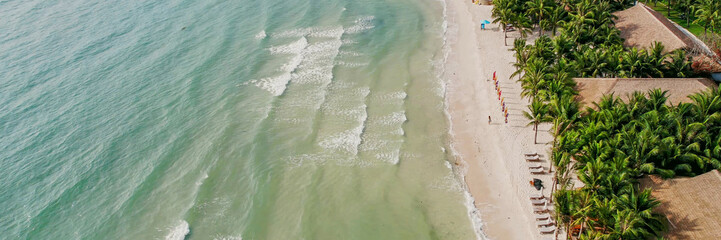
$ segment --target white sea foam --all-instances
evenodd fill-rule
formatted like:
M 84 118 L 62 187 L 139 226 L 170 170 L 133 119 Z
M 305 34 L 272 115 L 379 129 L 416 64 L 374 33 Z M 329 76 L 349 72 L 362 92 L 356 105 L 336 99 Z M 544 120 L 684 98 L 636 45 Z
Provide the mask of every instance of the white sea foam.
M 346 67 L 353 68 L 362 67 L 370 65 L 370 63 L 368 62 L 353 62 L 339 61 L 338 60 L 337 65 Z
M 396 137 L 392 137 L 395 135 L 393 133 L 385 131 L 380 132 L 367 132 L 363 134 L 361 146 L 360 145 L 359 149 L 364 152 L 372 152 L 376 151 L 385 150 L 398 149 L 403 142 L 403 140 Z
M 374 124 L 389 125 L 398 125 L 406 121 L 407 121 L 406 114 L 405 116 L 405 111 L 398 111 L 384 116 L 371 118 L 369 121 Z
M 303 68 L 299 69 L 296 73 L 293 74 L 292 82 L 299 84 L 320 84 L 325 85 L 331 82 L 333 78 L 332 70 L 332 66 L 321 66 L 323 67 Z
M 369 167 L 375 164 L 365 161 L 359 161 L 360 159 L 356 156 L 351 156 L 347 157 L 329 153 L 325 152 L 321 152 L 322 153 L 303 154 L 292 156 L 286 159 L 291 167 L 299 167 L 305 165 L 314 165 L 319 166 L 321 165 L 332 164 L 340 166 L 361 167 Z
M 182 220 L 177 225 L 169 229 L 171 231 L 166 235 L 165 239 L 168 240 L 183 240 L 188 233 L 190 232 L 189 225 L 186 221 Z
M 377 153 L 376 156 L 377 159 L 394 165 L 398 164 L 400 162 L 399 149 L 397 149 L 397 150 L 389 152 Z
M 390 134 L 402 136 L 406 134 L 405 133 L 403 129 L 404 128 L 398 127 L 400 128 L 396 128 L 396 129 L 389 132 Z
M 254 80 L 249 81 L 248 84 L 252 84 L 260 88 L 269 92 L 274 96 L 278 96 L 282 95 L 285 90 L 287 85 L 291 78 L 291 73 L 285 73 L 278 76 L 271 77 Z
M 288 62 L 284 64 L 281 68 L 284 72 L 290 73 L 296 70 L 302 62 L 304 57 L 302 54 L 298 54 L 291 58 Z
M 373 29 L 375 26 L 373 22 L 375 18 L 374 16 L 364 16 L 366 17 L 361 17 L 356 20 L 355 19 L 354 25 L 351 26 L 345 29 L 345 32 L 349 34 L 354 34 L 363 32 L 367 30 Z
M 242 236 L 217 236 L 212 239 L 216 240 L 241 240 L 243 239 Z
M 354 51 L 343 50 L 339 52 L 340 57 L 341 56 L 351 56 L 353 57 L 362 56 L 362 54 L 360 52 Z
M 260 40 L 265 39 L 267 35 L 265 31 L 263 29 L 262 31 L 258 33 L 254 36 L 256 38 L 254 39 Z
M 351 39 L 342 39 L 342 44 L 345 45 L 350 45 L 357 44 L 358 42 L 358 41 Z
M 207 173 L 203 173 L 203 174 L 199 180 L 197 181 L 196 182 L 196 186 L 199 186 L 203 184 L 204 180 L 208 178 L 209 176 L 208 177 Z
M 308 45 L 308 41 L 306 37 L 300 37 L 299 39 L 295 41 L 288 44 L 272 47 L 268 49 L 271 53 L 276 54 L 298 54 L 304 50 Z
M 336 116 L 341 116 L 345 117 L 350 120 L 361 121 L 362 117 L 366 114 L 366 108 L 363 104 L 363 106 L 359 106 L 354 108 L 346 109 L 342 109 L 330 111 L 326 110 L 326 114 Z
M 328 27 L 315 27 L 301 28 L 293 29 L 271 34 L 271 37 L 276 38 L 286 38 L 306 36 L 323 37 L 330 37 L 338 35 L 339 33 L 342 34 L 343 28 L 340 26 L 332 26 Z
M 357 156 L 359 146 L 361 142 L 361 135 L 365 128 L 365 123 L 368 117 L 367 112 L 367 105 L 363 104 L 359 106 L 351 108 L 345 108 L 337 106 L 335 103 L 347 102 L 349 97 L 361 100 L 365 99 L 371 90 L 367 87 L 361 87 L 359 88 L 348 89 L 346 88 L 336 89 L 336 92 L 346 93 L 346 94 L 337 96 L 344 98 L 344 101 L 328 101 L 326 105 L 323 106 L 324 113 L 330 115 L 341 115 L 346 116 L 350 120 L 355 122 L 356 126 L 352 128 L 339 133 L 331 134 L 327 137 L 322 138 L 318 144 L 327 149 L 334 149 L 343 151 Z M 352 94 L 347 94 L 348 91 L 349 89 Z
M 293 29 L 271 34 L 271 37 L 276 38 L 281 38 L 298 37 L 305 36 L 312 30 L 309 28 L 300 28 L 296 29 Z
M 435 189 L 453 192 L 457 192 L 459 193 L 464 191 L 463 187 L 458 180 L 453 172 L 450 172 L 450 173 L 442 178 L 439 179 L 430 184 L 429 188 Z M 447 160 L 446 163 L 448 164 Z M 446 166 L 449 167 L 451 166 Z
M 328 149 L 340 150 L 344 152 L 348 153 L 352 155 L 357 155 L 358 151 L 358 147 L 362 141 L 360 136 L 365 126 L 361 122 L 361 124 L 351 129 L 346 130 L 342 132 L 334 134 L 321 140 L 318 144 L 322 147 Z
M 316 56 L 316 58 L 322 59 L 326 58 L 330 56 L 334 57 L 338 55 L 339 50 L 337 50 L 341 47 L 342 43 L 339 39 L 328 41 L 323 41 L 319 42 L 309 45 L 304 53 L 307 54 L 312 54 Z
M 279 75 L 248 81 L 247 84 L 252 84 L 271 93 L 274 96 L 278 96 L 282 95 L 291 79 L 295 78 L 293 73 L 303 64 L 306 54 L 306 50 L 309 46 L 307 39 L 304 37 L 300 37 L 297 41 L 284 45 L 272 47 L 267 50 L 274 54 L 295 54 L 288 61 L 279 68 L 283 72 Z
M 344 34 L 344 30 L 342 26 L 336 26 L 338 27 L 333 27 L 326 29 L 314 29 L 314 31 L 310 31 L 307 35 L 311 37 L 326 38 L 339 38 Z
M 374 100 L 378 100 L 386 102 L 386 101 L 391 100 L 402 100 L 406 98 L 407 96 L 406 92 L 402 91 L 395 91 L 397 92 L 393 92 L 384 94 L 378 94 L 371 98 Z

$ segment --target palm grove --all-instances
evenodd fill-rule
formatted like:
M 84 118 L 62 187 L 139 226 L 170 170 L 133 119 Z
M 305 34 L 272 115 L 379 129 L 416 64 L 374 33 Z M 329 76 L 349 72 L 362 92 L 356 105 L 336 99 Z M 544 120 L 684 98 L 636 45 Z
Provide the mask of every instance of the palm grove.
M 690 59 L 682 49 L 665 54 L 663 45 L 656 43 L 649 50 L 624 47 L 620 33 L 614 26 L 612 12 L 632 6 L 633 1 L 585 0 L 495 0 L 493 11 L 494 22 L 514 27 L 523 37 L 513 41 L 517 70 L 510 78 L 518 78 L 522 86 L 522 96 L 531 101 L 525 114 L 536 131 L 538 123 L 551 122 L 553 137 L 551 159 L 552 169 L 556 168 L 552 188 L 556 219 L 567 231 L 569 238 L 590 239 L 647 239 L 661 237 L 667 228 L 664 216 L 654 213 L 653 209 L 660 204 L 650 194 L 650 190 L 639 188 L 637 179 L 646 174 L 656 174 L 668 178 L 676 176 L 693 176 L 721 167 L 721 90 L 715 89 L 690 96 L 693 102 L 670 105 L 667 101 L 667 93 L 659 90 L 633 94 L 626 102 L 613 95 L 606 96 L 592 108 L 581 109 L 576 99 L 577 93 L 573 77 L 688 77 L 695 74 L 691 69 Z M 529 29 L 538 29 L 539 36 L 532 45 L 527 45 L 524 38 L 534 32 Z M 584 184 L 575 190 L 571 179 L 574 175 Z M 543 31 L 551 33 L 553 37 L 543 36 Z

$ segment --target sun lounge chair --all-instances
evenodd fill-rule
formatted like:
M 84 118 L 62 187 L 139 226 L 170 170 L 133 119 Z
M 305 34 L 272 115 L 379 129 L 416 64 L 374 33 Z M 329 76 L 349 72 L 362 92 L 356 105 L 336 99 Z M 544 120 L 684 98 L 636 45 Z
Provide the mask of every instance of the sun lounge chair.
M 534 157 L 539 155 L 536 153 L 525 153 L 524 156 L 528 158 L 529 157 Z
M 545 173 L 545 170 L 542 168 L 531 168 L 530 171 L 532 174 L 541 174 Z
M 531 162 L 535 161 L 539 161 L 541 160 L 539 156 L 537 154 L 536 156 L 526 157 L 525 160 Z
M 529 166 L 529 168 L 542 168 L 542 165 L 539 163 L 530 163 Z
M 542 234 L 546 234 L 553 233 L 556 229 L 556 227 L 554 226 L 549 226 L 547 227 L 543 227 L 539 229 Z
M 545 220 L 536 222 L 538 226 L 549 226 L 554 225 L 554 222 L 552 220 L 548 219 Z
M 543 213 L 541 214 L 536 214 L 536 220 L 539 220 L 550 219 L 551 215 L 547 213 Z
M 538 214 L 542 213 L 546 213 L 550 210 L 548 208 L 544 206 L 545 207 L 534 207 L 534 213 L 538 213 Z
M 536 200 L 530 200 L 533 205 L 542 205 L 547 203 L 546 199 L 540 199 Z
M 531 193 L 529 197 L 531 199 L 542 199 L 546 197 L 544 196 L 540 193 L 538 192 L 534 192 L 536 193 Z

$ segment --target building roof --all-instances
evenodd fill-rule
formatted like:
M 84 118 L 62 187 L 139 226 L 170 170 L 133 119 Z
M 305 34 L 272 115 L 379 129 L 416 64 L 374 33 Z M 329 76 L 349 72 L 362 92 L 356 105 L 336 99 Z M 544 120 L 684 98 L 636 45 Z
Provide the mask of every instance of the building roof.
M 721 196 L 721 175 L 717 169 L 712 171 L 692 178 L 679 178 L 663 180 L 659 177 L 653 176 L 641 179 L 641 186 L 645 188 L 650 187 L 652 190 L 652 196 L 658 199 L 662 204 L 655 210 L 665 215 L 669 221 L 669 232 L 665 235 L 666 239 L 721 239 Z
M 625 39 L 624 45 L 628 47 L 646 48 L 650 48 L 653 42 L 661 42 L 665 47 L 665 51 L 668 52 L 678 49 L 685 49 L 690 48 L 695 45 L 692 39 L 682 31 L 672 22 L 661 14 L 649 8 L 642 3 L 638 3 L 637 5 L 622 11 L 615 12 L 614 15 L 618 17 L 615 22 L 616 28 L 621 31 L 621 37 Z
M 577 89 L 579 92 L 579 101 L 586 106 L 591 106 L 593 102 L 597 102 L 604 96 L 612 93 L 617 97 L 621 97 L 624 101 L 629 99 L 626 97 L 637 91 L 645 93 L 653 89 L 668 90 L 668 103 L 676 104 L 680 102 L 690 102 L 689 95 L 703 91 L 711 87 L 716 87 L 716 84 L 711 80 L 704 78 L 574 78 L 577 84 Z

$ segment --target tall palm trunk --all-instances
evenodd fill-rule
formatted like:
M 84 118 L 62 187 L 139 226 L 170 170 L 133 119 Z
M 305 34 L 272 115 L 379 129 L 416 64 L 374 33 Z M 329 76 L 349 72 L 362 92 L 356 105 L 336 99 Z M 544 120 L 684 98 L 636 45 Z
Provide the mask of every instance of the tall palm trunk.
M 503 29 L 504 33 L 504 46 L 507 46 L 507 30 L 505 26 L 505 24 L 503 27 L 504 31 Z
M 535 122 L 534 123 L 535 134 L 534 139 L 534 144 L 537 144 L 538 127 L 538 122 L 537 121 Z
M 553 199 L 554 197 L 553 192 L 554 194 L 557 184 L 557 176 L 554 176 L 553 178 L 551 191 L 550 193 L 549 202 L 553 203 Z
M 543 29 L 541 25 L 542 19 L 542 14 L 540 14 L 539 17 L 538 28 L 539 26 L 539 38 L 542 34 L 543 36 Z

